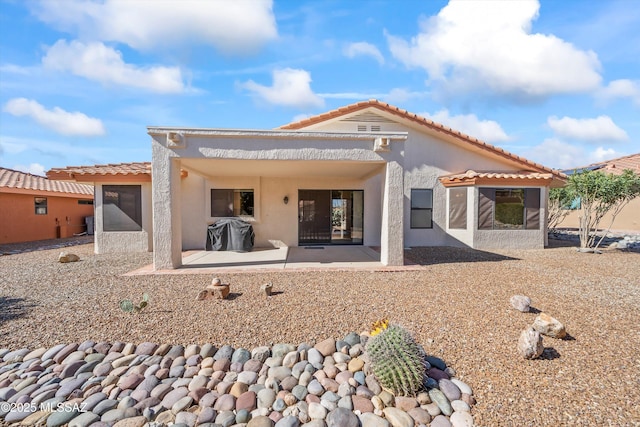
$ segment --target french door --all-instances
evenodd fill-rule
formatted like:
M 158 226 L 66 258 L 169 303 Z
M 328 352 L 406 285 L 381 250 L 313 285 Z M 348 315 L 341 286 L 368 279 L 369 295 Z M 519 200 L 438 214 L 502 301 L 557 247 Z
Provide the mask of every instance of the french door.
M 298 201 L 299 212 L 298 235 L 299 245 L 320 245 L 363 244 L 363 190 L 299 190 Z

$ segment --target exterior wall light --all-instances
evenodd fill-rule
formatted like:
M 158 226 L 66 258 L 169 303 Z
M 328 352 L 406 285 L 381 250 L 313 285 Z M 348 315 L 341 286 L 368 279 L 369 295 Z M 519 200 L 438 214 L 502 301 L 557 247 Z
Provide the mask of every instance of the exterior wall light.
M 289 200 L 289 197 L 288 196 L 284 196 L 283 200 L 284 204 L 288 204 Z

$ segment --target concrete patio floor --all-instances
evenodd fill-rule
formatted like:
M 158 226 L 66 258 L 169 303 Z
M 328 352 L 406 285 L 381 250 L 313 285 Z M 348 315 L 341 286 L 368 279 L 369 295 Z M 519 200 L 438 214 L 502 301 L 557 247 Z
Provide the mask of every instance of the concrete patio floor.
M 162 274 L 192 274 L 215 273 L 292 271 L 307 270 L 323 270 L 327 269 L 338 270 L 368 270 L 393 271 L 416 267 L 417 266 L 386 267 L 380 261 L 380 253 L 371 247 L 363 246 L 308 246 L 306 247 L 256 248 L 250 252 L 218 251 L 189 251 L 183 253 L 183 264 L 180 268 L 171 270 L 153 270 L 153 265 L 146 266 L 128 273 L 125 275 Z

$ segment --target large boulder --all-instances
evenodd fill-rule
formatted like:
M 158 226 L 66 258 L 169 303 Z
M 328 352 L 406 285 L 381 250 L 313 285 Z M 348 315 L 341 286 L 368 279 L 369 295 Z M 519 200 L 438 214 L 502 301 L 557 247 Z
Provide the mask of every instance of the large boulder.
M 554 338 L 562 339 L 566 336 L 566 332 L 565 327 L 561 322 L 545 313 L 540 313 L 536 318 L 532 326 L 537 331 L 544 335 Z
M 542 338 L 539 332 L 529 326 L 527 329 L 523 330 L 518 341 L 518 352 L 526 359 L 533 359 L 537 358 L 542 354 L 543 350 Z
M 515 295 L 510 298 L 510 302 L 514 309 L 515 309 L 521 312 L 529 312 L 530 310 L 531 300 L 529 297 L 521 295 Z

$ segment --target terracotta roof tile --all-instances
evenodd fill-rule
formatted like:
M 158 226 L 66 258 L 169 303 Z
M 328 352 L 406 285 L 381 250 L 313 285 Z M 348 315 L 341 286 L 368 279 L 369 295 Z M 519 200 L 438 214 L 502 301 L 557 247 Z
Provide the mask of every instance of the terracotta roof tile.
M 26 190 L 47 192 L 76 194 L 89 196 L 93 197 L 93 186 L 84 184 L 51 180 L 45 177 L 35 175 L 0 167 L 0 192 L 3 188 L 17 190 Z
M 62 179 L 61 177 L 65 175 L 97 175 L 101 176 L 116 175 L 151 175 L 151 162 L 133 162 L 129 163 L 109 164 L 89 166 L 70 166 L 63 168 L 53 168 L 47 172 L 47 176 Z
M 636 173 L 640 174 L 640 153 L 634 154 L 614 159 L 602 162 L 594 163 L 593 164 L 577 168 L 574 170 L 599 170 L 608 173 L 619 175 L 626 169 L 630 169 Z
M 467 172 L 458 174 L 445 175 L 440 177 L 440 181 L 450 181 L 480 178 L 485 178 L 498 180 L 502 179 L 507 180 L 523 180 L 552 179 L 554 174 L 548 173 L 542 173 L 525 171 L 515 172 L 477 172 L 469 169 Z
M 498 155 L 504 158 L 527 167 L 553 174 L 554 178 L 564 181 L 567 177 L 562 172 L 544 166 L 509 152 L 503 149 L 481 141 L 475 138 L 408 111 L 380 101 L 375 99 L 367 101 L 362 101 L 321 114 L 281 126 L 279 129 L 288 130 L 297 130 L 370 107 L 376 108 L 427 127 L 428 128 L 447 134 L 473 146 Z

